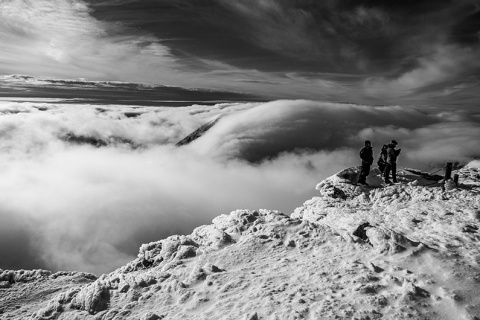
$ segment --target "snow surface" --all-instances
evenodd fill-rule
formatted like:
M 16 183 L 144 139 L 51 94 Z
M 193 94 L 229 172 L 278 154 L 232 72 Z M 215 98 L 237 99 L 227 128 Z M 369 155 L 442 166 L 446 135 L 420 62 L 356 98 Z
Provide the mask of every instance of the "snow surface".
M 478 247 L 480 218 L 480 168 L 478 160 L 456 172 L 461 177 L 458 187 L 450 180 L 440 183 L 406 171 L 399 171 L 399 184 L 381 188 L 379 172 L 375 169 L 367 180 L 372 187 L 357 186 L 358 168 L 346 169 L 316 185 L 320 195 L 307 201 L 290 216 L 271 210 L 238 210 L 215 218 L 210 225 L 198 227 L 189 236 L 174 236 L 141 246 L 137 259 L 111 273 L 97 277 L 86 273 L 64 272 L 53 273 L 42 270 L 0 270 L 0 319 L 139 319 L 144 320 L 167 319 L 455 319 L 480 319 L 480 251 Z

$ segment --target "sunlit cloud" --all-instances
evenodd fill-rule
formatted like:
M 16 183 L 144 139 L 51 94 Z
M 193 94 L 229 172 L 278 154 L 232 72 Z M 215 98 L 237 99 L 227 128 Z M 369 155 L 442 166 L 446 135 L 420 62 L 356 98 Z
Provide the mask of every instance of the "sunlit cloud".
M 176 77 L 172 68 L 177 66 L 168 48 L 160 44 L 157 39 L 146 34 L 132 34 L 124 26 L 99 21 L 90 16 L 91 10 L 83 0 L 69 1 L 34 1 L 16 0 L 0 2 L 0 40 L 3 44 L 1 50 L 0 69 L 2 73 L 19 73 L 67 78 L 85 77 L 95 79 L 104 79 L 113 80 L 121 78 L 129 78 L 133 81 L 139 81 L 144 78 L 153 80 L 152 68 L 157 72 L 164 72 L 166 76 Z
M 0 243 L 14 243 L 8 246 L 0 246 L 3 268 L 36 267 L 89 271 L 99 274 L 112 270 L 134 257 L 141 243 L 158 240 L 172 234 L 189 234 L 196 226 L 209 223 L 214 217 L 238 209 L 277 209 L 288 214 L 315 194 L 314 186 L 324 178 L 347 167 L 359 165 L 358 151 L 366 138 L 372 140 L 376 154 L 382 144 L 396 138 L 403 150 L 399 162 L 400 166 L 426 169 L 443 161 L 467 161 L 479 155 L 477 150 L 480 122 L 477 112 L 457 111 L 418 110 L 396 106 L 375 107 L 363 105 L 326 103 L 302 100 L 264 103 L 244 103 L 178 108 L 160 108 L 113 106 L 66 105 L 51 103 L 0 102 L 0 175 L 0 220 L 9 222 L 7 231 L 3 223 L 0 227 Z M 201 125 L 219 116 L 219 122 L 199 139 L 186 146 L 174 147 L 175 143 Z M 136 112 L 136 117 L 127 117 L 124 113 Z
M 175 148 L 172 144 L 192 127 L 212 117 L 252 108 L 254 104 L 209 107 L 199 106 L 186 109 L 148 109 L 135 120 L 122 115 L 128 108 L 116 107 L 103 112 L 89 106 L 52 106 L 50 110 L 40 111 L 32 104 L 18 104 L 19 113 L 9 113 L 2 116 L 0 123 L 2 138 L 2 174 L 4 178 L 0 184 L 2 203 L 2 218 L 8 219 L 11 211 L 24 223 L 11 225 L 16 234 L 29 235 L 23 244 L 25 254 L 16 265 L 27 265 L 27 261 L 43 261 L 43 266 L 48 268 L 85 270 L 98 273 L 105 272 L 128 261 L 136 251 L 139 243 L 165 237 L 170 234 L 189 233 L 200 224 L 208 223 L 213 217 L 241 207 L 260 208 L 269 207 L 291 212 L 296 205 L 304 200 L 305 193 L 313 195 L 316 179 L 310 174 L 329 175 L 348 163 L 347 152 L 308 154 L 303 156 L 285 155 L 274 161 L 251 167 L 247 162 L 211 157 L 186 148 Z M 76 141 L 61 139 L 65 131 L 107 141 L 112 135 L 145 146 L 138 149 L 111 140 L 110 146 L 98 148 Z M 338 158 L 336 166 L 323 170 L 332 157 Z M 297 187 L 295 192 L 286 187 L 290 182 Z M 5 256 L 16 255 L 17 251 L 6 251 Z M 8 110 L 15 110 L 15 104 L 8 104 Z
M 378 147 L 382 144 L 390 141 L 392 137 L 401 142 L 400 148 L 403 148 L 402 159 L 402 165 L 409 167 L 417 167 L 426 168 L 440 166 L 447 161 L 465 163 L 479 156 L 478 144 L 475 139 L 480 135 L 480 127 L 479 123 L 469 122 L 447 122 L 443 123 L 439 123 L 412 130 L 390 126 L 385 127 L 364 129 L 359 134 L 366 139 L 374 139 L 379 142 Z
M 412 109 L 397 107 L 374 107 L 361 105 L 330 103 L 301 100 L 291 101 L 281 100 L 262 104 L 256 107 L 225 118 L 207 134 L 194 143 L 195 148 L 205 154 L 219 154 L 223 156 L 227 155 L 233 158 L 243 158 L 252 161 L 257 161 L 279 153 L 296 149 L 331 150 L 347 146 L 352 146 L 352 141 L 359 131 L 366 127 L 388 123 L 399 127 L 412 128 L 430 123 L 434 123 L 437 119 Z

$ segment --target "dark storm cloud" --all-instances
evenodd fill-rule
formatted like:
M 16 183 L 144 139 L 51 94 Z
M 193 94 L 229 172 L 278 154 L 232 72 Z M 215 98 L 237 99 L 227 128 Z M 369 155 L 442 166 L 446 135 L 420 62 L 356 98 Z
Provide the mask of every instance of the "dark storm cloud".
M 125 27 L 131 27 L 126 32 L 147 32 L 153 35 L 172 50 L 172 54 L 183 60 L 186 68 L 201 69 L 208 69 L 208 65 L 204 65 L 200 60 L 205 59 L 219 60 L 244 68 L 258 67 L 262 69 L 272 70 L 271 64 L 279 63 L 280 56 L 271 51 L 252 44 L 244 34 L 248 25 L 244 18 L 211 0 L 203 1 L 175 1 L 169 0 L 141 1 L 115 1 L 99 3 L 92 1 L 91 5 L 94 9 L 92 15 L 99 20 L 112 22 L 119 21 L 123 23 Z M 284 62 L 283 58 L 280 62 Z
M 412 1 L 334 0 L 324 1 L 302 0 L 128 0 L 122 1 L 44 0 L 34 1 L 0 1 L 0 73 L 20 73 L 68 78 L 84 77 L 89 79 L 149 82 L 187 87 L 213 88 L 262 95 L 268 99 L 289 98 L 302 98 L 363 103 L 414 103 L 430 104 L 440 100 L 454 105 L 456 97 L 466 101 L 478 101 L 478 94 L 471 90 L 451 91 L 460 86 L 470 87 L 477 82 L 480 73 L 479 0 L 439 1 Z
M 429 54 L 433 45 L 447 40 L 454 43 L 465 43 L 478 44 L 479 26 L 475 19 L 478 14 L 474 1 L 361 1 L 261 0 L 241 0 L 237 1 L 209 0 L 199 1 L 173 0 L 123 1 L 104 2 L 100 5 L 91 2 L 95 10 L 93 14 L 98 19 L 111 21 L 118 20 L 152 33 L 164 41 L 170 41 L 169 46 L 181 56 L 190 54 L 196 57 L 215 57 L 243 67 L 267 68 L 282 68 L 280 64 L 289 61 L 290 65 L 283 65 L 284 69 L 300 67 L 302 62 L 307 62 L 310 70 L 350 72 L 352 67 L 358 72 L 400 72 L 416 64 L 416 58 Z
M 444 97 L 444 91 L 461 81 L 471 83 L 466 77 L 480 72 L 479 23 L 479 2 L 474 0 L 448 1 L 381 1 L 367 0 L 357 1 L 341 0 L 323 1 L 301 0 L 240 0 L 236 1 L 214 0 L 195 1 L 179 0 L 134 0 L 129 1 L 115 1 L 91 2 L 93 16 L 102 21 L 120 21 L 135 30 L 149 33 L 170 49 L 186 70 L 199 70 L 208 71 L 219 70 L 219 65 L 232 66 L 241 70 L 258 70 L 271 75 L 272 79 L 262 79 L 267 83 L 274 78 L 299 96 L 299 89 L 287 81 L 279 81 L 279 74 L 286 80 L 290 72 L 301 73 L 309 72 L 317 80 L 332 80 L 326 73 L 335 74 L 337 93 L 321 86 L 316 88 L 338 101 L 341 94 L 349 99 L 378 99 L 390 102 L 415 97 L 418 91 L 432 89 L 430 97 L 423 96 L 424 101 L 440 96 Z M 344 82 L 344 75 L 356 75 L 360 77 L 354 82 Z M 305 90 L 311 94 L 315 92 L 312 87 Z M 246 83 L 257 79 L 244 79 Z

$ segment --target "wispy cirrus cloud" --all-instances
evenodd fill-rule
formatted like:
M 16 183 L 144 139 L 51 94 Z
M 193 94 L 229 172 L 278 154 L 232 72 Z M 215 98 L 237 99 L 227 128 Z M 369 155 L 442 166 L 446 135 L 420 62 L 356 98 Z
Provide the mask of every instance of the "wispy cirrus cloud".
M 168 48 L 160 44 L 157 39 L 146 34 L 126 33 L 122 24 L 117 25 L 99 21 L 91 16 L 92 9 L 82 0 L 64 1 L 31 1 L 17 0 L 0 2 L 0 40 L 3 44 L 1 49 L 0 68 L 1 73 L 19 73 L 67 78 L 84 77 L 94 79 L 105 79 L 112 80 L 129 78 L 134 81 L 153 79 L 152 67 L 157 72 L 164 72 L 166 76 L 176 77 L 172 69 L 177 65 Z
M 448 1 L 424 0 L 409 4 L 366 0 L 359 1 L 253 0 L 226 1 L 220 0 L 158 0 L 90 1 L 86 0 L 48 1 L 0 1 L 0 39 L 4 45 L 0 49 L 0 73 L 20 73 L 65 78 L 79 78 L 148 82 L 189 87 L 214 88 L 265 95 L 268 99 L 285 98 L 302 98 L 369 103 L 435 103 L 435 98 L 462 83 L 472 84 L 478 79 L 480 40 L 479 5 L 472 0 Z M 472 90 L 457 90 L 455 97 L 446 94 L 451 105 L 456 97 L 466 101 L 478 101 L 478 95 Z

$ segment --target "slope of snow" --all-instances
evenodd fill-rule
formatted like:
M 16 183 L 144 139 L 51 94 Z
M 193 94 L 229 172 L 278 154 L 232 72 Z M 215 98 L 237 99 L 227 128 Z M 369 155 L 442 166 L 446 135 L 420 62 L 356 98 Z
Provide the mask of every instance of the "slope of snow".
M 239 210 L 215 218 L 211 225 L 198 227 L 189 236 L 174 236 L 141 246 L 137 259 L 111 273 L 98 278 L 86 273 L 51 273 L 47 271 L 0 271 L 0 319 L 139 319 L 144 320 L 167 319 L 452 319 L 480 319 L 480 251 L 478 247 L 480 218 L 480 171 L 477 164 L 473 163 L 459 171 L 460 184 L 431 182 L 406 171 L 399 174 L 400 184 L 379 189 L 380 175 L 374 170 L 368 180 L 373 187 L 368 188 L 355 185 L 358 168 L 347 169 L 321 182 L 316 187 L 321 195 L 307 201 L 290 216 L 271 210 Z

